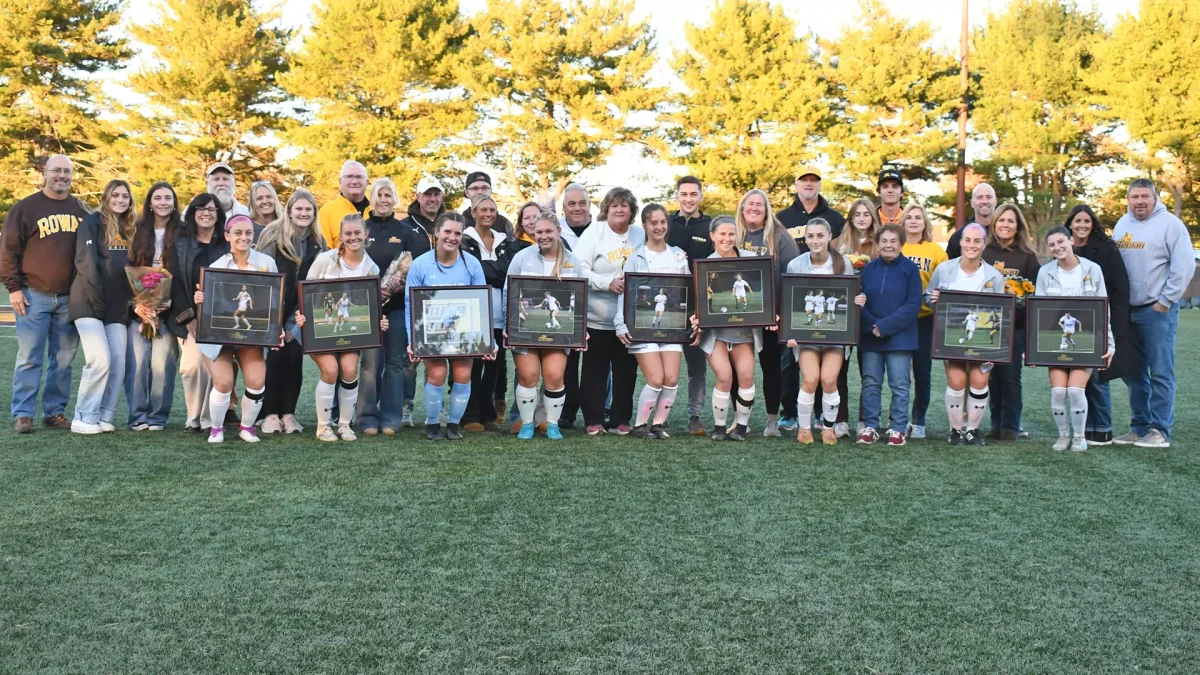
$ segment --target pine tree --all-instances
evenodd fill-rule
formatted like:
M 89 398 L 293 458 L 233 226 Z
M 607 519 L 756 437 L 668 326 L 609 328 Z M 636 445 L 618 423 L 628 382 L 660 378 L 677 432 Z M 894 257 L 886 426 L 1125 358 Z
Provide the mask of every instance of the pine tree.
M 81 194 L 98 189 L 90 168 L 96 158 L 96 149 L 107 141 L 103 126 L 96 121 L 98 109 L 92 104 L 99 92 L 97 75 L 118 68 L 129 55 L 126 42 L 114 29 L 120 19 L 120 2 L 108 0 L 0 0 L 0 211 L 6 211 L 13 201 L 37 190 L 42 178 L 34 165 L 38 159 L 58 152 L 70 155 L 76 163 L 76 192 Z
M 315 7 L 314 24 L 288 74 L 283 79 L 286 90 L 309 106 L 303 121 L 290 127 L 286 137 L 300 152 L 290 163 L 300 174 L 300 179 L 325 198 L 336 194 L 340 167 L 349 158 L 365 164 L 370 178 L 389 176 L 398 184 L 401 211 L 423 173 L 445 179 L 456 146 L 462 143 L 461 135 L 476 119 L 466 95 L 454 80 L 453 67 L 467 32 L 456 1 L 428 2 L 421 0 L 329 0 Z
M 1108 129 L 1099 118 L 1093 94 L 1085 84 L 1095 66 L 1095 51 L 1106 36 L 1098 12 L 1080 9 L 1072 0 L 1013 0 L 1002 14 L 990 14 L 985 26 L 974 34 L 975 60 L 980 79 L 971 119 L 974 130 L 992 149 L 992 162 L 1009 167 L 1017 185 L 1020 205 L 1030 223 L 1040 229 L 1060 223 L 1067 200 L 1084 192 L 1084 171 L 1106 161 L 1098 140 Z
M 471 20 L 475 31 L 460 68 L 460 78 L 473 97 L 488 124 L 483 126 L 481 146 L 489 162 L 501 168 L 506 181 L 527 196 L 549 189 L 557 196 L 575 174 L 603 163 L 617 144 L 646 140 L 654 121 L 654 113 L 664 94 L 649 84 L 649 73 L 655 62 L 654 35 L 647 22 L 630 19 L 634 9 L 632 0 L 566 0 L 490 0 L 487 10 Z
M 1200 82 L 1196 79 L 1200 68 L 1200 5 L 1193 2 L 1178 2 L 1171 0 L 1142 0 L 1137 15 L 1121 16 L 1101 52 L 1100 65 L 1095 84 L 1102 93 L 1100 100 L 1113 118 L 1124 122 L 1131 138 L 1142 145 L 1127 152 L 1134 164 L 1148 169 L 1171 192 L 1175 214 L 1181 216 L 1186 202 L 1194 202 L 1200 176 Z
M 275 78 L 286 69 L 285 50 L 291 32 L 278 26 L 278 13 L 259 9 L 248 0 L 160 0 L 153 22 L 129 27 L 133 38 L 147 47 L 145 66 L 129 76 L 129 89 L 144 97 L 146 101 L 125 107 L 127 136 L 115 149 L 134 183 L 144 189 L 157 180 L 170 180 L 184 201 L 205 188 L 204 169 L 217 159 L 231 164 L 243 190 L 256 175 L 274 170 L 275 150 L 264 136 L 280 126 L 278 104 L 284 99 Z
M 833 41 L 821 41 L 825 73 L 838 103 L 835 124 L 830 128 L 828 150 L 831 162 L 854 178 L 873 177 L 885 163 L 900 167 L 908 178 L 934 178 L 951 169 L 955 144 L 953 125 L 960 95 L 957 61 L 932 47 L 933 30 L 927 22 L 911 23 L 894 15 L 881 0 L 860 0 L 858 14 Z
M 763 0 L 719 0 L 703 26 L 686 24 L 687 47 L 674 55 L 671 64 L 686 89 L 676 102 L 671 138 L 686 154 L 674 160 L 683 163 L 706 184 L 718 187 L 709 201 L 713 208 L 731 208 L 749 188 L 766 189 L 778 207 L 787 202 L 798 165 L 815 157 L 814 142 L 830 121 L 829 93 L 808 38 L 797 37 L 795 24 L 780 7 Z

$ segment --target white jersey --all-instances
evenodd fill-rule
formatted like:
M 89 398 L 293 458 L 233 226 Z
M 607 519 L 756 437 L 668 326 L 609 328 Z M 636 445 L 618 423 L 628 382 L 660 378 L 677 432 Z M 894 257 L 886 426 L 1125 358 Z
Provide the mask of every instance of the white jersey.
M 826 299 L 827 310 L 829 313 L 833 313 L 836 311 L 837 303 L 838 301 L 836 297 L 830 297 Z
M 747 292 L 749 289 L 749 284 L 743 280 L 736 280 L 733 285 L 733 291 L 735 298 L 742 298 L 746 297 Z
M 814 299 L 814 309 L 816 314 L 819 315 L 823 314 L 826 305 L 824 296 L 818 294 Z
M 552 313 L 560 310 L 561 306 L 557 299 L 553 296 L 549 296 L 545 298 L 542 304 Z
M 660 312 L 665 310 L 665 306 L 668 299 L 666 295 L 662 293 L 660 293 L 654 297 L 655 307 L 655 311 Z
M 978 319 L 978 315 L 973 311 L 968 313 L 965 319 L 966 330 L 971 331 L 975 330 Z
M 810 293 L 805 296 L 805 312 L 811 312 L 814 307 L 814 296 Z
M 246 311 L 249 307 L 251 300 L 250 294 L 246 291 L 241 291 L 236 297 L 238 304 L 238 311 Z
M 339 317 L 348 317 L 349 315 L 350 300 L 347 298 L 343 298 L 338 301 L 337 306 L 337 313 Z
M 1077 329 L 1080 321 L 1074 317 L 1065 316 L 1060 319 L 1060 324 L 1062 327 L 1064 333 L 1073 334 Z

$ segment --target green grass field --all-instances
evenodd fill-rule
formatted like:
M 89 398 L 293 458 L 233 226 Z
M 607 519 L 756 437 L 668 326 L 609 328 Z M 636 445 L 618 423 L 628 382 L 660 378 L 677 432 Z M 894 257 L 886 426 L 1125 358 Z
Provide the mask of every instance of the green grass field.
M 1063 332 L 1059 330 L 1041 330 L 1038 335 L 1038 351 L 1043 352 L 1059 352 L 1062 342 Z M 1094 347 L 1093 342 L 1095 335 L 1092 331 L 1083 330 L 1073 333 L 1074 346 L 1067 351 L 1091 352 Z
M 318 310 L 315 315 L 314 334 L 316 338 L 326 338 L 345 333 L 356 327 L 358 331 L 366 330 L 365 326 L 370 320 L 370 307 L 350 307 L 349 312 L 349 320 L 339 328 L 336 313 L 332 318 L 332 322 L 325 322 L 323 310 Z
M 761 392 L 751 442 L 718 444 L 691 438 L 651 441 L 570 432 L 563 443 L 517 441 L 509 435 L 479 433 L 458 444 L 424 442 L 418 429 L 351 443 L 319 444 L 309 434 L 214 446 L 179 431 L 184 409 L 180 387 L 168 430 L 87 437 L 41 430 L 24 437 L 0 429 L 0 673 L 915 673 L 919 672 L 1188 673 L 1200 671 L 1200 454 L 1200 395 L 1200 312 L 1181 313 L 1176 439 L 1169 451 L 1108 446 L 1077 456 L 1049 451 L 1054 436 L 1044 369 L 1026 369 L 1025 425 L 1033 438 L 971 450 L 948 447 L 937 362 L 929 440 L 890 450 L 881 445 L 798 446 L 790 439 L 763 439 Z M 312 430 L 314 368 L 308 361 L 299 417 Z M 11 329 L 0 333 L 0 370 L 10 373 L 15 345 Z M 1118 432 L 1128 419 L 1125 388 L 1113 385 Z M 682 395 L 670 419 L 677 430 L 687 414 Z
M 732 291 L 714 292 L 712 299 L 708 301 L 711 313 L 722 313 L 721 308 L 726 307 L 730 313 L 735 312 L 761 312 L 763 308 L 762 293 L 758 291 L 752 291 L 747 294 L 746 299 L 746 306 L 743 307 L 736 305 Z
M 526 330 L 547 334 L 570 334 L 574 332 L 574 317 L 568 309 L 564 308 L 558 311 L 557 320 L 560 326 L 556 328 L 548 327 L 547 324 L 551 323 L 552 317 L 550 311 L 543 309 L 533 309 L 527 311 L 524 326 Z
M 677 329 L 685 327 L 688 322 L 687 312 L 675 306 L 667 305 L 657 325 L 654 324 L 655 317 L 654 304 L 640 306 L 637 314 L 634 327 L 646 329 L 660 328 L 669 329 Z

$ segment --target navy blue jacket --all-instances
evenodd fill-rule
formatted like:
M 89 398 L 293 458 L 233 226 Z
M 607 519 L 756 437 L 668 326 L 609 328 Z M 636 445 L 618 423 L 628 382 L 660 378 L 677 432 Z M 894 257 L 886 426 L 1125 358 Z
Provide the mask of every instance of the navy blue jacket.
M 860 313 L 860 350 L 868 352 L 901 351 L 914 351 L 918 349 L 917 316 L 922 304 L 922 283 L 917 265 L 902 255 L 898 255 L 892 262 L 877 258 L 866 265 L 861 274 L 861 288 L 867 299 Z M 876 337 L 871 330 L 877 327 L 883 337 Z

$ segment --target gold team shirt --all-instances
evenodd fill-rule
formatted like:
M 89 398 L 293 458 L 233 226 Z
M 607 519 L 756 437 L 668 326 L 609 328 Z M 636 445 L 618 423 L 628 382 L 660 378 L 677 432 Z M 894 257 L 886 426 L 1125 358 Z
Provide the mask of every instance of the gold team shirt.
M 924 242 L 917 244 L 905 243 L 902 248 L 902 254 L 917 265 L 920 275 L 923 291 L 925 291 L 936 267 L 941 264 L 947 262 L 948 256 L 941 246 L 933 242 Z M 918 318 L 923 318 L 931 315 L 933 311 L 929 306 L 923 303 Z

